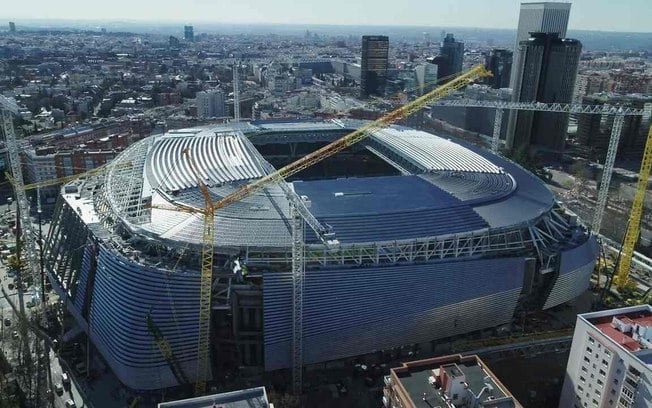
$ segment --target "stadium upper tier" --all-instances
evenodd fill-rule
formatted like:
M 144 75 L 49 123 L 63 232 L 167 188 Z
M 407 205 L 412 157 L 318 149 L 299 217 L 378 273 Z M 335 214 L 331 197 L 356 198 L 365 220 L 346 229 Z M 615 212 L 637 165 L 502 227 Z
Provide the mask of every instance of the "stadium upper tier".
M 313 215 L 343 243 L 366 243 L 440 236 L 494 228 L 509 228 L 530 222 L 551 209 L 554 203 L 553 196 L 538 179 L 514 164 L 485 151 L 475 149 L 429 133 L 399 126 L 394 126 L 373 132 L 362 144 L 381 159 L 402 170 L 403 176 L 392 176 L 296 181 L 288 183 L 290 188 L 310 202 Z M 197 173 L 216 201 L 273 169 L 251 142 L 264 144 L 267 137 L 290 144 L 294 141 L 321 143 L 334 139 L 360 125 L 360 121 L 326 121 L 322 122 L 254 122 L 237 128 L 227 125 L 177 130 L 147 138 L 129 147 L 112 164 L 105 181 L 105 197 L 113 216 L 117 216 L 132 231 L 177 244 L 201 245 L 203 219 L 201 215 L 164 209 L 180 205 L 200 209 L 204 208 L 204 198 L 197 185 Z M 281 186 L 275 185 L 216 212 L 215 246 L 259 248 L 269 251 L 286 249 L 290 243 L 288 200 Z M 317 242 L 316 235 L 309 233 L 308 243 Z

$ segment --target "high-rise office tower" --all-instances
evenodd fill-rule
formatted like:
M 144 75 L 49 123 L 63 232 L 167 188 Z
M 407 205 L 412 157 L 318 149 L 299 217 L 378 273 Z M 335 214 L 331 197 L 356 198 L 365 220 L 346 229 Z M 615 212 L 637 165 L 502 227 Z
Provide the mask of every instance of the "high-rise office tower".
M 187 41 L 194 41 L 194 31 L 193 26 L 187 25 L 188 26 L 184 26 L 184 39 Z
M 438 66 L 438 79 L 443 78 L 458 73 L 462 71 L 462 67 L 464 52 L 464 42 L 456 41 L 452 33 L 448 33 L 441 43 L 439 56 L 435 58 L 435 62 Z
M 510 80 L 513 58 L 512 60 L 513 54 L 511 50 L 496 48 L 498 49 L 492 49 L 486 57 L 486 67 L 492 72 L 493 76 L 486 78 L 485 83 L 496 89 L 503 88 L 508 88 Z
M 16 31 L 15 23 L 13 22 L 9 22 L 9 32 L 11 33 L 15 33 Z
M 577 71 L 582 45 L 578 40 L 559 38 L 558 34 L 542 33 L 532 33 L 531 38 L 519 44 L 519 59 L 515 68 L 517 85 L 513 90 L 512 100 L 525 102 L 568 103 L 572 102 Z M 511 115 L 508 136 L 507 146 L 516 151 L 523 149 L 528 152 L 533 144 L 538 150 L 546 150 L 558 153 L 563 151 L 568 127 L 568 114 L 545 112 L 519 111 L 515 115 Z
M 562 390 L 559 407 L 649 408 L 652 389 L 652 308 L 649 304 L 582 314 L 578 314 Z
M 560 38 L 564 38 L 566 34 L 571 5 L 571 3 L 543 2 L 536 2 L 534 3 L 521 3 L 518 27 L 513 59 L 516 63 L 518 60 L 519 47 L 521 42 L 527 40 L 532 32 L 557 33 Z M 515 80 L 516 72 L 513 71 L 510 83 L 512 88 L 516 88 Z
M 389 40 L 387 36 L 362 36 L 361 82 L 360 94 L 364 99 L 370 95 L 382 95 L 385 87 L 387 76 L 388 60 Z
M 221 117 L 225 116 L 225 100 L 224 93 L 218 89 L 214 89 L 205 91 L 196 93 L 197 103 L 197 113 L 200 118 L 204 118 Z

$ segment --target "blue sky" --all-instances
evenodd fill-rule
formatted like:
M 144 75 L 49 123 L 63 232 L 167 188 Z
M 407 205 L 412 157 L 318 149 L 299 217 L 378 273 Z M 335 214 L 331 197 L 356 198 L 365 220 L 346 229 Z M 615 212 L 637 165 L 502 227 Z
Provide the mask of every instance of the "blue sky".
M 516 0 L 289 0 L 97 0 L 30 0 L 26 1 L 14 1 L 0 12 L 7 20 L 35 19 L 136 20 L 200 23 L 198 22 L 329 24 L 375 25 L 405 25 L 459 27 L 516 28 L 520 1 Z M 592 30 L 652 32 L 652 0 L 575 0 L 572 7 L 569 28 L 575 30 L 587 29 Z

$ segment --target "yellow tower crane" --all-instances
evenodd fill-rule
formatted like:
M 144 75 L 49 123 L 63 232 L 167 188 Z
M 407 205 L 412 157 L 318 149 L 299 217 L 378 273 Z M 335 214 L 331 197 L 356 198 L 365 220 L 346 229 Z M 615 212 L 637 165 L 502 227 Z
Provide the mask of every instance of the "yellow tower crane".
M 214 203 L 208 188 L 200 177 L 195 163 L 186 150 L 182 153 L 190 163 L 205 201 L 205 207 L 201 209 L 175 203 L 171 206 L 151 205 L 154 208 L 198 214 L 202 214 L 204 219 L 203 244 L 202 248 L 200 294 L 198 359 L 195 392 L 198 395 L 204 394 L 209 364 L 209 330 L 211 306 L 211 290 L 213 271 L 214 217 L 215 211 L 241 200 L 276 183 L 282 182 L 287 178 L 359 142 L 372 133 L 396 122 L 418 111 L 428 105 L 473 82 L 478 79 L 493 75 L 482 65 L 478 65 L 463 73 L 441 86 L 405 105 L 321 148 L 239 189 Z
M 631 208 L 628 226 L 626 232 L 616 273 L 614 280 L 619 291 L 626 289 L 631 285 L 629 277 L 633 253 L 639 236 L 643 207 L 648 180 L 652 166 L 652 125 L 649 131 L 645 148 L 639 173 L 636 192 Z

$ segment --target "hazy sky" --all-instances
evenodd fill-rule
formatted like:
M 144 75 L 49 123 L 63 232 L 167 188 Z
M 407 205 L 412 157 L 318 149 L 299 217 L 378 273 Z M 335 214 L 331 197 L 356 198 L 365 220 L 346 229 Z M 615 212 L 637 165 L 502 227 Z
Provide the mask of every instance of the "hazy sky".
M 24 1 L 11 1 L 11 6 L 2 8 L 0 15 L 9 20 L 34 19 L 137 20 L 198 23 L 202 22 L 320 24 L 387 25 L 450 26 L 516 29 L 520 0 L 285 0 L 77 0 L 29 0 Z M 652 0 L 574 0 L 572 5 L 569 28 L 573 30 L 589 29 L 594 30 L 652 32 Z

